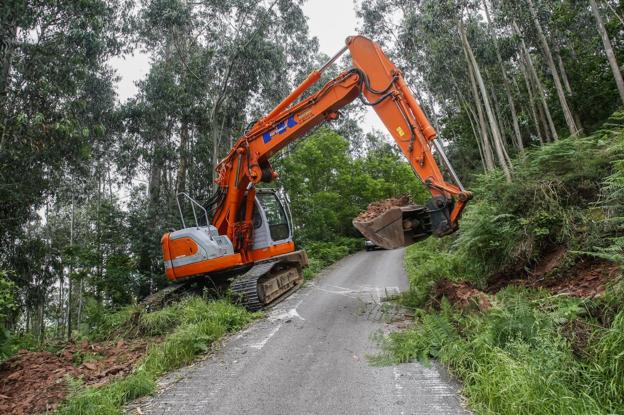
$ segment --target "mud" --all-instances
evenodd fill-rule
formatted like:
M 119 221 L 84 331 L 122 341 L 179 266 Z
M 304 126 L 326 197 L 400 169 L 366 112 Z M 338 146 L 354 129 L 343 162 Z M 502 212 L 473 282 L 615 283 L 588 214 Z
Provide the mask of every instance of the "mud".
M 148 340 L 132 340 L 127 343 L 122 340 L 115 342 L 89 343 L 71 343 L 57 353 L 42 351 L 37 352 L 22 350 L 17 355 L 0 365 L 0 413 L 20 415 L 52 412 L 68 395 L 68 380 L 72 378 L 80 381 L 87 385 L 99 386 L 130 373 L 137 362 L 146 352 Z
M 559 294 L 582 298 L 593 298 L 602 296 L 608 284 L 616 279 L 620 274 L 619 265 L 603 259 L 588 257 L 577 258 L 575 263 L 571 264 L 565 247 L 557 247 L 543 256 L 533 267 L 521 273 L 518 277 L 510 278 L 509 274 L 503 273 L 493 276 L 490 280 L 485 291 L 493 294 L 510 285 L 519 285 L 534 289 L 542 289 L 547 290 L 554 294 Z
M 562 294 L 575 297 L 590 298 L 600 297 L 604 294 L 606 286 L 619 275 L 619 267 L 617 264 L 603 260 L 586 260 L 578 263 L 566 272 L 562 277 L 550 280 L 536 281 L 530 281 L 530 286 L 537 287 L 543 287 L 556 294 Z
M 461 309 L 465 309 L 471 307 L 476 307 L 480 311 L 486 311 L 491 308 L 491 304 L 487 294 L 473 287 L 467 282 L 462 282 L 454 283 L 447 279 L 441 279 L 436 285 L 433 292 L 433 300 L 434 304 L 439 305 L 443 297 L 447 298 L 452 305 Z

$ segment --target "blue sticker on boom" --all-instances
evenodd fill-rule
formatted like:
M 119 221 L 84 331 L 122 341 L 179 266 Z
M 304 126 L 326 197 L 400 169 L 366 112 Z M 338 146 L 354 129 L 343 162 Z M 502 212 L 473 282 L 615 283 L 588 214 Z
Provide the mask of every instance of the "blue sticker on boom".
M 262 137 L 265 144 L 269 142 L 274 136 L 282 134 L 288 129 L 293 127 L 298 124 L 295 120 L 294 115 L 290 117 L 284 122 L 280 122 L 274 130 L 270 131 L 264 133 Z

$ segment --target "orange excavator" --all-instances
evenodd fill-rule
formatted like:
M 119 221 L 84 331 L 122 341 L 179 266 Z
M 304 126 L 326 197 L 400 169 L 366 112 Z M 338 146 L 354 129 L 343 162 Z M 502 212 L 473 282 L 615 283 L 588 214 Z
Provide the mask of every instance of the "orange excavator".
M 346 38 L 346 45 L 321 68 L 312 72 L 300 85 L 268 114 L 253 124 L 237 141 L 229 153 L 217 166 L 217 191 L 203 206 L 185 194 L 178 195 L 178 204 L 184 228 L 164 235 L 161 242 L 166 274 L 169 281 L 186 283 L 202 276 L 231 281 L 230 289 L 239 295 L 243 304 L 252 310 L 257 310 L 275 301 L 302 284 L 307 257 L 304 251 L 296 250 L 293 240 L 293 228 L 286 194 L 274 190 L 255 187 L 261 183 L 270 183 L 278 177 L 270 163 L 270 158 L 280 150 L 322 122 L 338 119 L 339 110 L 357 98 L 375 110 L 415 172 L 433 196 L 425 206 L 412 205 L 393 208 L 370 221 L 354 221 L 355 227 L 367 238 L 383 248 L 397 248 L 432 235 L 443 236 L 458 230 L 458 220 L 472 193 L 465 191 L 436 138 L 436 133 L 408 87 L 401 73 L 387 57 L 376 43 L 362 36 Z M 349 49 L 353 67 L 343 72 L 308 97 L 301 99 L 302 94 L 321 79 L 321 74 Z M 186 227 L 179 200 L 182 196 L 193 208 L 195 226 Z M 434 148 L 455 184 L 446 182 L 432 152 Z M 197 215 L 198 211 L 205 217 L 205 225 L 201 225 Z M 213 218 L 209 222 L 209 210 Z

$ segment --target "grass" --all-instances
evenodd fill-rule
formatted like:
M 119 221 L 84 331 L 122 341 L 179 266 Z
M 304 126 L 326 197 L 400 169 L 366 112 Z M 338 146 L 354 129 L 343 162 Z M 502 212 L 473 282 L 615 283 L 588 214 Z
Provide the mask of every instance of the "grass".
M 468 398 L 472 410 L 479 414 L 601 414 L 624 413 L 624 311 L 620 311 L 615 317 L 613 325 L 607 328 L 596 328 L 592 334 L 594 341 L 589 343 L 585 356 L 577 356 L 573 350 L 573 344 L 562 332 L 566 322 L 578 319 L 592 320 L 586 313 L 583 300 L 552 297 L 544 293 L 515 287 L 508 287 L 496 296 L 496 306 L 486 313 L 465 313 L 455 309 L 447 302 L 443 302 L 440 310 L 419 310 L 413 327 L 405 331 L 390 334 L 384 341 L 385 359 L 396 363 L 417 360 L 425 362 L 434 358 L 446 365 L 464 384 L 463 394 Z
M 58 410 L 57 414 L 68 415 L 96 415 L 121 414 L 124 403 L 155 392 L 157 379 L 167 372 L 191 363 L 198 355 L 207 352 L 213 343 L 228 333 L 238 330 L 250 322 L 256 315 L 223 300 L 211 301 L 198 297 L 193 297 L 158 311 L 141 315 L 139 323 L 146 334 L 165 336 L 163 341 L 150 347 L 142 360 L 131 375 L 101 387 L 91 387 L 83 388 L 74 382 L 73 391 L 66 403 Z M 119 315 L 129 315 L 126 310 L 112 318 L 115 327 L 123 327 L 126 323 Z
M 500 172 L 479 176 L 471 187 L 476 197 L 461 222 L 461 230 L 455 236 L 439 240 L 430 239 L 407 249 L 405 263 L 410 280 L 410 290 L 399 301 L 416 310 L 414 325 L 408 330 L 391 334 L 383 339 L 383 354 L 377 360 L 397 362 L 439 360 L 464 384 L 463 392 L 475 414 L 624 414 L 624 282 L 621 277 L 608 287 L 604 296 L 596 299 L 580 299 L 551 294 L 546 291 L 510 286 L 490 296 L 491 308 L 486 311 L 457 309 L 444 299 L 438 309 L 428 305 L 432 287 L 442 278 L 467 281 L 483 289 L 493 277 L 520 278 L 553 248 L 564 247 L 571 253 L 569 262 L 588 254 L 623 265 L 624 228 L 624 112 L 615 113 L 605 128 L 587 137 L 562 140 L 528 152 L 514 161 L 514 182 L 508 185 Z

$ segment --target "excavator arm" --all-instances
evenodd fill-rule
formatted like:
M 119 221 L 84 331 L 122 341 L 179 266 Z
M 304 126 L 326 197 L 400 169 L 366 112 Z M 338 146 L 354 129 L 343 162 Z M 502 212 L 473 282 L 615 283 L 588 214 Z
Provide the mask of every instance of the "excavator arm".
M 273 181 L 277 176 L 270 163 L 270 158 L 281 149 L 304 135 L 321 122 L 336 120 L 340 109 L 358 98 L 375 110 L 417 175 L 432 194 L 432 198 L 423 209 L 403 209 L 371 223 L 353 223 L 365 236 L 384 247 L 393 248 L 411 242 L 396 235 L 419 225 L 421 234 L 443 236 L 458 229 L 458 220 L 471 194 L 463 188 L 436 138 L 436 133 L 408 87 L 401 73 L 386 56 L 376 43 L 362 36 L 347 38 L 345 47 L 320 69 L 314 71 L 287 97 L 267 115 L 255 123 L 235 144 L 229 153 L 217 167 L 217 182 L 220 195 L 212 222 L 220 234 L 227 235 L 243 256 L 250 245 L 252 236 L 252 214 L 256 183 Z M 348 49 L 354 66 L 328 82 L 317 92 L 295 103 L 309 88 L 320 80 L 322 72 Z M 446 182 L 432 152 L 432 147 L 436 148 L 438 154 L 455 183 Z

